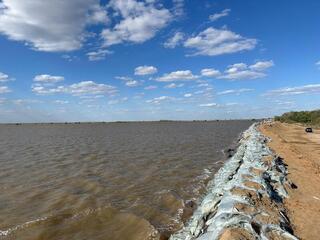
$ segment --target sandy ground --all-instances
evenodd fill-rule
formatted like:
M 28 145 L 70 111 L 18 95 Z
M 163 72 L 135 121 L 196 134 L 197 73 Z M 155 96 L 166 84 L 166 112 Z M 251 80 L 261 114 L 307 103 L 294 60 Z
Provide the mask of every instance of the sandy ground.
M 268 146 L 275 151 L 279 155 L 284 158 L 284 162 L 288 165 L 288 169 L 289 173 L 288 178 L 298 188 L 294 189 L 287 189 L 289 193 L 289 198 L 285 200 L 285 206 L 288 210 L 288 214 L 293 226 L 295 235 L 304 240 L 316 240 L 320 239 L 320 129 L 316 129 L 313 133 L 305 133 L 305 128 L 297 125 L 275 122 L 271 124 L 264 124 L 260 127 L 263 134 L 271 138 L 271 141 Z

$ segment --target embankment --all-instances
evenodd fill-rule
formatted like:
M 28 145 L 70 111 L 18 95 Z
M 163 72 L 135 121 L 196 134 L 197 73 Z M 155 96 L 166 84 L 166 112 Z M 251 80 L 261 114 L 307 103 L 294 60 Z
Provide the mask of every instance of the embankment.
M 171 240 L 185 240 L 198 239 L 202 240 L 227 239 L 292 239 L 296 239 L 291 223 L 287 215 L 287 211 L 284 205 L 284 201 L 288 196 L 288 189 L 294 186 L 287 178 L 287 167 L 282 158 L 275 155 L 267 146 L 268 140 L 258 129 L 259 124 L 254 124 L 244 133 L 237 151 L 218 172 L 215 177 L 208 185 L 208 190 L 206 195 L 188 223 L 184 228 L 170 237 Z
M 289 124 L 277 122 L 271 124 L 263 124 L 260 128 L 261 132 L 272 139 L 268 144 L 269 147 L 282 157 L 287 165 L 288 179 L 294 184 L 294 188 L 288 188 L 289 198 L 284 198 L 284 205 L 287 210 L 288 216 L 291 221 L 295 233 L 301 240 L 316 240 L 320 239 L 319 235 L 320 231 L 320 145 L 320 129 L 313 129 L 313 133 L 305 133 L 305 127 L 294 124 Z

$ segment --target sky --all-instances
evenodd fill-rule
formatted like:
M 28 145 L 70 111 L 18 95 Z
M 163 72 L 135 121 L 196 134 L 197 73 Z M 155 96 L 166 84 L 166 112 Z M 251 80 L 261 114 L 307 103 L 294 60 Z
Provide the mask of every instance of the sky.
M 233 0 L 112 0 L 108 1 L 90 0 L 0 0 L 0 123 L 27 122 L 105 121 L 237 119 L 271 117 L 288 111 L 316 109 L 320 107 L 320 2 L 316 0 L 303 1 L 293 0 L 245 0 L 241 1 Z

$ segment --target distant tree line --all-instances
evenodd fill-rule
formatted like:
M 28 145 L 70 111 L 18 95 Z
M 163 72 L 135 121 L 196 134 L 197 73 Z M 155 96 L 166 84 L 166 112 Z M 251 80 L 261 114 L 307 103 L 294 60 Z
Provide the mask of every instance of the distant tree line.
M 289 123 L 300 123 L 314 125 L 320 125 L 320 110 L 315 110 L 313 111 L 296 111 L 285 113 L 284 114 L 280 116 L 276 116 L 274 119 L 277 121 Z

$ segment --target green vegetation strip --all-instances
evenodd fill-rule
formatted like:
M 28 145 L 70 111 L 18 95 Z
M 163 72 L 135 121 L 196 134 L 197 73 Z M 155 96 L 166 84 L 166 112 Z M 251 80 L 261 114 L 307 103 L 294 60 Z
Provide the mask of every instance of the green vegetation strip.
M 288 123 L 299 123 L 307 125 L 318 126 L 320 126 L 320 110 L 315 110 L 313 111 L 306 111 L 292 112 L 284 113 L 284 114 L 280 116 L 276 116 L 275 119 L 277 121 Z

